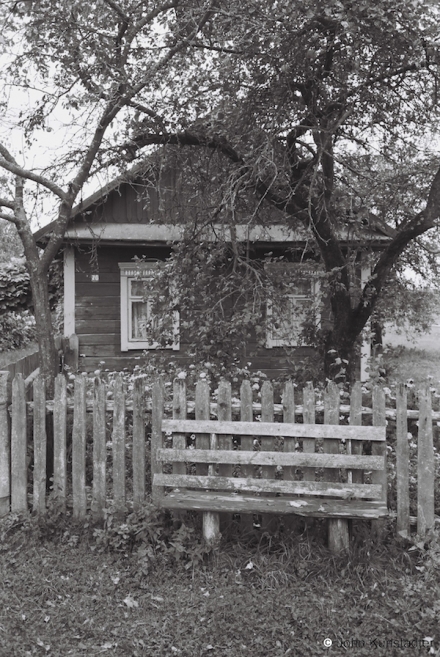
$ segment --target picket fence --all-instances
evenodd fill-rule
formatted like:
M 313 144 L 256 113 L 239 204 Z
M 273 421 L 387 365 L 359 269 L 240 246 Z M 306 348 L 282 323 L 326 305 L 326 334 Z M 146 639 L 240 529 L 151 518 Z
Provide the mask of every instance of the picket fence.
M 110 385 L 97 377 L 92 381 L 82 374 L 75 377 L 73 391 L 62 374 L 56 378 L 54 400 L 47 400 L 40 376 L 33 381 L 33 402 L 27 402 L 24 377 L 18 373 L 12 382 L 8 371 L 0 373 L 0 516 L 10 512 L 32 512 L 43 515 L 47 512 L 49 488 L 60 511 L 71 510 L 74 519 L 83 519 L 90 509 L 94 521 L 102 521 L 109 505 L 121 519 L 130 509 L 139 510 L 150 495 L 146 482 L 149 478 L 149 440 L 153 399 L 142 378 L 135 379 L 130 397 L 125 390 L 122 375 L 117 375 Z M 407 409 L 407 390 L 404 384 L 397 388 L 395 408 L 386 407 L 384 390 L 378 386 L 373 389 L 371 407 L 362 406 L 362 383 L 353 384 L 349 402 L 341 403 L 338 388 L 330 383 L 321 400 L 317 399 L 313 386 L 309 383 L 301 393 L 290 381 L 285 386 L 281 403 L 274 403 L 273 385 L 267 381 L 262 384 L 259 402 L 252 401 L 253 392 L 249 381 L 242 381 L 240 399 L 231 397 L 231 384 L 225 381 L 220 383 L 215 400 L 210 402 L 208 385 L 202 380 L 196 385 L 192 401 L 188 397 L 185 380 L 177 378 L 174 383 L 172 400 L 165 407 L 170 417 L 183 420 L 187 417 L 252 420 L 336 424 L 347 421 L 352 425 L 385 425 L 389 420 L 395 431 L 397 510 L 396 530 L 405 536 L 416 519 L 418 534 L 423 535 L 435 525 L 435 454 L 433 442 L 433 423 L 440 421 L 440 412 L 432 410 L 430 388 L 419 390 L 419 409 Z M 408 422 L 418 418 L 417 455 L 417 518 L 410 517 L 410 466 Z M 53 484 L 48 487 L 46 455 L 48 435 L 53 434 Z M 362 450 L 362 445 L 354 442 L 345 449 Z

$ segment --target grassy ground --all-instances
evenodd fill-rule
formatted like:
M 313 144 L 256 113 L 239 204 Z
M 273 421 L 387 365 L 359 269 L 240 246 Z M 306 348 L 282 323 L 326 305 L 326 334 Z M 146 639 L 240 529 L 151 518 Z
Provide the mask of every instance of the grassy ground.
M 193 529 L 191 520 L 177 529 L 167 518 L 148 509 L 120 525 L 108 518 L 106 530 L 86 525 L 79 526 L 54 514 L 42 525 L 34 519 L 21 519 L 11 514 L 0 522 L 0 657 L 25 657 L 45 654 L 53 657 L 113 655 L 117 657 L 238 657 L 352 655 L 359 657 L 440 655 L 440 536 L 438 531 L 425 541 L 396 538 L 394 527 L 390 526 L 382 542 L 372 543 L 365 527 L 357 526 L 350 554 L 336 557 L 326 550 L 323 533 L 324 523 L 305 526 L 300 520 L 292 536 L 252 534 L 244 538 L 226 538 L 209 554 L 200 542 L 200 528 Z M 395 348 L 384 356 L 389 379 L 431 381 L 440 386 L 440 354 L 408 348 Z
M 440 540 L 414 546 L 407 542 L 387 538 L 382 546 L 370 544 L 367 534 L 359 534 L 350 556 L 334 557 L 323 547 L 321 534 L 316 531 L 289 539 L 259 537 L 259 542 L 226 541 L 210 555 L 202 554 L 198 531 L 192 534 L 184 527 L 165 536 L 153 532 L 136 541 L 136 523 L 104 534 L 70 524 L 37 526 L 35 520 L 24 524 L 11 516 L 1 524 L 0 597 L 0 656 L 9 657 L 34 655 L 67 656 L 99 655 L 171 657 L 217 656 L 350 655 L 440 655 Z

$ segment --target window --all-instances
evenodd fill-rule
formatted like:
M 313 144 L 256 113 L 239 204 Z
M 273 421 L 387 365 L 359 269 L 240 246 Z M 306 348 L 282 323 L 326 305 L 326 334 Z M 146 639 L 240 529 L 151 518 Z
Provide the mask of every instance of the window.
M 173 311 L 171 316 L 158 317 L 153 315 L 153 297 L 145 296 L 148 289 L 148 281 L 151 281 L 159 263 L 147 263 L 137 266 L 119 262 L 121 287 L 121 351 L 145 349 L 158 349 L 162 348 L 178 350 L 180 346 L 179 341 L 179 315 L 178 311 Z M 165 339 L 163 344 L 155 341 L 150 337 L 152 332 L 156 334 L 159 330 Z
M 316 276 L 306 272 L 298 277 L 298 265 L 279 263 L 275 265 L 270 264 L 265 267 L 271 280 L 274 273 L 278 284 L 270 283 L 273 292 L 267 302 L 266 313 L 266 348 L 282 347 L 306 346 L 306 343 L 300 341 L 304 321 L 310 317 L 310 313 L 314 313 L 314 319 L 318 325 L 319 313 L 316 305 L 319 300 L 319 281 Z M 292 267 L 296 268 L 294 273 Z

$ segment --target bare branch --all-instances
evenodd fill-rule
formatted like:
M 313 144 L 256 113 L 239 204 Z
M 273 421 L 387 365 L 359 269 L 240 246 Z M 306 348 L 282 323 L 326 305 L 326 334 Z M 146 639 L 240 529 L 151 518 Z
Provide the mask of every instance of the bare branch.
M 2 198 L 0 198 L 0 207 L 4 207 L 13 210 L 15 209 L 14 203 L 13 201 Z
M 21 167 L 16 161 L 4 145 L 0 143 L 0 167 L 1 167 L 9 171 L 15 175 L 32 181 L 45 187 L 51 191 L 63 201 L 66 197 L 66 192 L 56 184 L 44 177 Z
M 2 219 L 15 224 L 16 222 L 15 216 L 6 214 L 6 213 L 0 211 L 0 219 Z

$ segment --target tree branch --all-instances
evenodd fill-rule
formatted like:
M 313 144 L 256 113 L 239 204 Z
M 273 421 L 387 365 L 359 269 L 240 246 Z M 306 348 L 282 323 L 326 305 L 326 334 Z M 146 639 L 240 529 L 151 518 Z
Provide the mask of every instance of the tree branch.
M 66 197 L 66 192 L 56 184 L 44 177 L 33 172 L 20 167 L 16 161 L 3 144 L 0 144 L 0 167 L 4 168 L 12 173 L 16 176 L 30 180 L 45 187 L 51 191 L 63 201 Z

